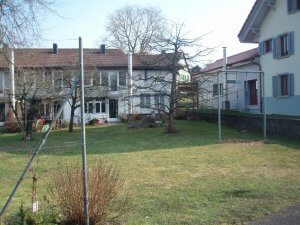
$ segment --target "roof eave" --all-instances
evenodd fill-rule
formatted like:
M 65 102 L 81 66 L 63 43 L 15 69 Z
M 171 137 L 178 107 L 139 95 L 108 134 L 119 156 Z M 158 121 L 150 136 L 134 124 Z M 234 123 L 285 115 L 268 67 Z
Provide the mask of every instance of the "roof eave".
M 243 43 L 258 43 L 260 30 L 259 29 L 264 19 L 270 8 L 275 6 L 273 5 L 277 2 L 274 0 L 257 0 L 254 5 L 243 26 L 238 36 L 240 42 Z

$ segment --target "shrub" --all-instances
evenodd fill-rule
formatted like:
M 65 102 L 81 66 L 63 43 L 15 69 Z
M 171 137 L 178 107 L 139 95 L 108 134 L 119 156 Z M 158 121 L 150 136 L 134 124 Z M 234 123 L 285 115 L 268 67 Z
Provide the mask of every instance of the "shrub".
M 13 133 L 20 132 L 20 129 L 16 119 L 13 112 L 11 111 L 13 110 L 9 110 L 7 114 L 6 119 L 4 124 L 4 128 L 5 132 Z
M 89 124 L 87 125 L 94 126 L 98 125 L 98 119 L 95 118 L 91 120 L 87 123 Z
M 16 213 L 5 219 L 4 224 L 5 225 L 59 225 L 61 220 L 59 210 L 53 206 L 48 205 L 44 208 L 35 213 L 33 213 L 29 207 L 24 207 L 23 203 L 22 202 L 19 208 L 19 209 Z
M 119 174 L 112 166 L 99 160 L 88 172 L 89 205 L 89 216 L 91 225 L 101 224 L 120 224 L 121 220 L 126 208 L 127 202 L 127 197 L 123 196 L 121 198 L 121 193 L 124 183 Z M 59 167 L 52 176 L 53 187 L 51 193 L 56 200 L 61 210 L 63 217 L 63 224 L 70 225 L 79 225 L 84 224 L 83 197 L 82 172 L 81 168 L 77 166 L 66 167 L 68 168 Z

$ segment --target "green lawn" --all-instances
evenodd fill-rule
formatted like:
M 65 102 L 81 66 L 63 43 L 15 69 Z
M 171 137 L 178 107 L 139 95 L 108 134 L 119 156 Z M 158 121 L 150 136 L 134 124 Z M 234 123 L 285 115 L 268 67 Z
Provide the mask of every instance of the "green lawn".
M 165 133 L 163 129 L 156 128 L 142 129 L 129 129 L 123 124 L 87 128 L 87 140 L 88 162 L 101 158 L 108 159 L 118 168 L 126 179 L 126 188 L 131 195 L 130 209 L 127 215 L 127 220 L 129 225 L 160 224 L 164 225 L 173 224 L 191 225 L 200 224 L 206 225 L 223 224 L 239 224 L 259 218 L 285 207 L 300 202 L 300 141 L 284 138 L 274 137 L 265 142 L 261 141 L 261 134 L 249 133 L 240 133 L 230 128 L 223 128 L 223 138 L 229 143 L 217 144 L 217 128 L 215 124 L 197 122 L 177 121 L 178 133 L 170 135 Z M 73 134 L 63 131 L 56 131 L 51 134 L 45 148 L 39 156 L 39 163 L 33 165 L 38 168 L 40 179 L 39 187 L 40 197 L 46 193 L 46 185 L 49 172 L 60 163 L 65 164 L 72 163 L 81 158 L 80 135 L 80 130 L 76 130 Z M 20 136 L 13 134 L 0 134 L 0 206 L 1 208 L 27 161 L 32 147 L 34 143 L 21 141 Z M 27 205 L 31 202 L 30 173 L 20 188 L 9 209 L 9 213 L 16 210 L 22 199 Z

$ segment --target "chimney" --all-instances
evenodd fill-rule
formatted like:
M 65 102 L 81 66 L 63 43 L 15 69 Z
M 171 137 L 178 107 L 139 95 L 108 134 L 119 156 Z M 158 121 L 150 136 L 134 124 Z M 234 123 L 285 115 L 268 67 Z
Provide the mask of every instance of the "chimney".
M 58 47 L 57 43 L 53 43 L 53 54 L 58 54 Z
M 106 52 L 106 48 L 105 44 L 101 44 L 100 49 L 100 54 L 105 54 Z

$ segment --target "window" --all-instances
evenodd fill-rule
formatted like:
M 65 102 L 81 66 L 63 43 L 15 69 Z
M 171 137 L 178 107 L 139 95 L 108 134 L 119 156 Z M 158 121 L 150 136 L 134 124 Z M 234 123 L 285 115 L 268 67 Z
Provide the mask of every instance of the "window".
M 164 98 L 164 96 L 162 95 L 155 95 L 154 98 L 155 107 L 156 109 L 160 109 L 164 108 L 165 103 Z
M 93 86 L 100 86 L 101 82 L 100 81 L 100 75 L 98 72 L 94 74 L 93 77 Z
M 286 34 L 279 36 L 279 56 L 282 57 L 287 56 L 288 54 L 288 35 Z
M 125 86 L 126 84 L 126 71 L 119 71 L 119 86 Z
M 96 113 L 100 113 L 100 103 L 98 101 L 95 105 L 96 111 Z
M 52 71 L 50 70 L 46 70 L 44 74 L 44 82 L 43 84 L 44 88 L 50 89 L 51 87 L 52 89 Z
M 84 112 L 87 113 L 87 103 L 85 103 Z
M 213 84 L 213 97 L 218 95 L 218 84 Z M 220 86 L 220 95 L 223 95 L 223 83 L 219 84 Z
M 4 122 L 5 120 L 5 103 L 0 103 L 0 122 Z M 1 74 L 0 76 L 1 78 Z
M 62 77 L 60 73 L 55 73 L 54 76 L 54 89 L 57 93 L 58 92 L 62 90 Z
M 111 74 L 110 75 L 110 87 L 111 91 L 117 91 L 117 73 L 115 72 Z
M 275 76 L 272 77 L 273 91 L 273 97 L 288 96 L 294 96 L 294 85 L 295 87 L 294 80 L 294 74 L 290 73 L 286 73 L 288 74 L 283 74 Z
M 89 103 L 88 104 L 88 111 L 89 113 L 93 113 L 93 103 L 91 102 Z
M 280 92 L 280 96 L 287 96 L 288 94 L 288 75 L 283 75 L 279 76 L 279 82 Z
M 151 95 L 141 95 L 140 98 L 140 107 L 143 108 L 150 108 L 151 102 Z
M 287 0 L 288 4 L 288 13 L 292 14 L 295 13 L 300 10 L 300 0 Z
M 101 72 L 101 85 L 104 86 L 108 86 L 108 72 L 104 71 L 105 72 Z
M 106 113 L 106 104 L 107 103 L 103 102 L 101 104 L 101 111 L 102 113 Z
M 88 87 L 92 86 L 92 78 L 89 76 L 85 76 L 84 80 L 84 84 L 87 88 Z
M 294 54 L 294 32 L 292 31 L 276 37 L 274 38 L 273 38 L 272 42 L 273 58 L 275 59 L 279 59 L 285 57 L 290 56 Z
M 0 94 L 3 94 L 4 92 L 4 74 L 2 73 L 0 73 Z
M 272 40 L 270 39 L 265 41 L 264 42 L 264 53 L 267 53 L 272 52 Z

